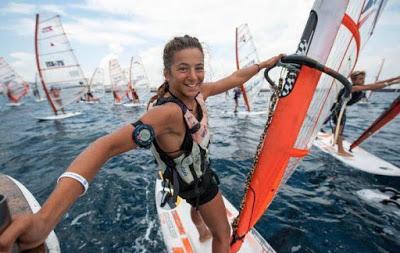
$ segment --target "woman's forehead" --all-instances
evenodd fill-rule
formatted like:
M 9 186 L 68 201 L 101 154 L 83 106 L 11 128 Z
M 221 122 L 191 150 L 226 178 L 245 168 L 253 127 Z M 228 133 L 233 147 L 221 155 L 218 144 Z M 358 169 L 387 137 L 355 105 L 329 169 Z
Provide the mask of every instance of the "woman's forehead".
M 202 52 L 197 48 L 188 48 L 176 52 L 174 55 L 173 60 L 173 64 L 180 64 L 184 63 L 189 64 L 202 64 L 204 61 L 204 57 Z

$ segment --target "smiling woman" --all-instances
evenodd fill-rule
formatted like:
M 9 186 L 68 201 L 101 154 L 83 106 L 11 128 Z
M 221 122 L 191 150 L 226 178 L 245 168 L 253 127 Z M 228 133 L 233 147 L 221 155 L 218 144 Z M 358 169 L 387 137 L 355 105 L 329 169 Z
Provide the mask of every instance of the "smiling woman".
M 197 38 L 186 35 L 182 37 L 175 37 L 165 46 L 163 58 L 165 82 L 159 87 L 159 92 L 150 105 L 150 109 L 135 122 L 127 125 L 112 133 L 98 139 L 79 155 L 71 164 L 65 173 L 60 176 L 56 188 L 37 214 L 21 216 L 14 220 L 0 237 L 0 250 L 8 250 L 17 239 L 22 249 L 32 248 L 43 242 L 47 235 L 56 225 L 78 197 L 86 192 L 89 183 L 107 160 L 114 156 L 136 148 L 151 148 L 159 166 L 164 181 L 163 185 L 173 190 L 172 199 L 179 197 L 186 200 L 191 206 L 190 211 L 191 218 L 200 236 L 200 241 L 205 241 L 212 238 L 212 242 L 207 251 L 218 252 L 229 252 L 230 228 L 227 217 L 227 211 L 218 187 L 219 181 L 210 164 L 208 148 L 210 141 L 207 112 L 205 101 L 208 97 L 217 95 L 242 84 L 258 73 L 259 69 L 274 66 L 283 55 L 276 56 L 270 59 L 236 71 L 230 75 L 215 82 L 203 83 L 204 75 L 204 56 L 202 48 Z

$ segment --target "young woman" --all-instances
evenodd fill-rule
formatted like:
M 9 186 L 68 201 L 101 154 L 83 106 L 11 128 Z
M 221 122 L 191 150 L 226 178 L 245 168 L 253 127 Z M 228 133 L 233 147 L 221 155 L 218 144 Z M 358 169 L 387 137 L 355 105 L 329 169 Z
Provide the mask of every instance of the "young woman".
M 274 65 L 283 55 L 276 56 L 270 59 L 234 72 L 229 76 L 212 83 L 203 83 L 204 75 L 204 57 L 201 44 L 196 38 L 186 35 L 182 37 L 176 37 L 166 44 L 163 56 L 165 81 L 159 89 L 158 96 L 152 103 L 149 110 L 135 123 L 126 125 L 114 132 L 98 139 L 87 148 L 74 160 L 65 173 L 60 176 L 57 186 L 38 213 L 16 218 L 9 227 L 0 237 L 0 251 L 9 249 L 17 237 L 22 249 L 30 248 L 43 242 L 49 233 L 81 194 L 86 192 L 88 185 L 87 181 L 91 181 L 104 163 L 112 157 L 138 147 L 151 148 L 166 180 L 170 182 L 176 193 L 192 205 L 191 216 L 200 234 L 200 240 L 206 240 L 212 236 L 212 252 L 229 252 L 230 228 L 221 194 L 218 189 L 217 178 L 209 165 L 208 155 L 209 135 L 207 120 L 207 112 L 204 102 L 208 97 L 219 94 L 243 84 L 263 68 Z

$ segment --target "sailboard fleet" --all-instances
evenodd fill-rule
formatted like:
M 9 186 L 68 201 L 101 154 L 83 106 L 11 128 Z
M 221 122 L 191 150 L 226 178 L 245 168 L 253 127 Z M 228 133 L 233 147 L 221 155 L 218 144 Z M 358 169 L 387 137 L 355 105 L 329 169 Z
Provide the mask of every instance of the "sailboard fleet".
M 400 176 L 400 168 L 366 151 L 359 146 L 400 114 L 400 96 L 396 97 L 389 107 L 352 143 L 345 141 L 345 147 L 354 154 L 354 158 L 343 158 L 336 154 L 335 146 L 339 129 L 331 134 L 321 132 L 324 122 L 337 102 L 340 106 L 339 123 L 351 96 L 352 85 L 348 78 L 355 68 L 364 47 L 372 35 L 388 0 L 365 1 L 347 0 L 341 1 L 315 0 L 295 53 L 284 56 L 277 65 L 260 72 L 240 87 L 246 113 L 256 113 L 254 104 L 261 90 L 267 91 L 271 97 L 265 106 L 268 110 L 256 115 L 264 115 L 266 122 L 258 144 L 250 171 L 245 182 L 245 191 L 238 211 L 229 201 L 229 196 L 224 196 L 224 202 L 227 208 L 227 215 L 232 228 L 230 252 L 276 252 L 254 227 L 266 212 L 279 192 L 314 145 L 346 164 L 372 174 L 387 176 Z M 35 82 L 29 84 L 0 56 L 0 88 L 7 97 L 9 106 L 20 106 L 30 90 L 36 102 L 48 100 L 49 115 L 34 115 L 39 120 L 60 120 L 80 115 L 75 106 L 78 101 L 96 105 L 106 96 L 112 97 L 112 108 L 135 107 L 145 108 L 149 100 L 155 92 L 141 57 L 137 55 L 130 58 L 129 64 L 122 66 L 118 58 L 109 59 L 106 66 L 98 66 L 88 78 L 84 73 L 62 23 L 59 15 L 44 18 L 37 13 L 34 37 L 36 72 Z M 168 252 L 211 252 L 211 241 L 199 243 L 190 216 L 190 206 L 181 199 L 174 202 L 165 201 L 165 187 L 158 177 L 155 188 L 155 201 L 160 223 L 160 227 Z M 248 24 L 243 24 L 235 28 L 235 61 L 237 70 L 260 62 L 255 43 Z M 211 66 L 210 48 L 203 42 L 207 82 L 216 79 Z M 372 189 L 378 200 L 400 205 L 393 197 L 399 193 L 378 193 Z M 384 60 L 382 61 L 374 81 L 390 84 L 400 84 L 400 76 L 380 81 Z M 34 198 L 22 184 L 10 177 L 0 174 L 0 178 L 14 183 L 25 192 L 29 201 Z M 58 239 L 53 232 L 47 242 L 52 248 L 51 252 L 60 252 Z M 270 73 L 273 68 L 280 68 L 280 78 L 271 78 Z M 368 191 L 358 191 L 360 198 L 367 199 Z M 370 99 L 372 93 L 367 91 L 366 102 Z M 107 85 L 111 86 L 111 92 L 107 94 Z

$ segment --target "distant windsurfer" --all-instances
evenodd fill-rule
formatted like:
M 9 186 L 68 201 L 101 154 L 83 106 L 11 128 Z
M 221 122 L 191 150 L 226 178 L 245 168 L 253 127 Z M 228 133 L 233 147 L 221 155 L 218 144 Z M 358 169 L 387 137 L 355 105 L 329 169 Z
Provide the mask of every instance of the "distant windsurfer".
M 238 110 L 237 111 L 239 101 L 238 101 L 240 97 L 241 93 L 241 91 L 239 87 L 236 87 L 234 90 L 234 96 L 235 106 L 234 110 L 235 114 Z
M 33 96 L 39 99 L 40 99 L 40 95 L 38 90 L 36 86 L 33 90 Z
M 7 94 L 6 92 L 8 98 L 10 102 L 15 104 L 18 103 L 18 99 L 19 100 L 16 96 L 14 96 L 10 88 L 9 87 L 9 83 L 6 84 L 7 92 Z
M 354 71 L 350 76 L 352 83 L 351 98 L 346 106 L 351 106 L 365 98 L 365 91 L 370 90 L 379 90 L 394 83 L 384 81 L 372 83 L 373 84 L 364 84 L 366 75 L 365 71 Z M 339 92 L 337 101 L 332 107 L 330 117 L 324 122 L 327 123 L 331 119 L 334 126 L 333 131 L 335 134 L 336 127 L 339 127 L 339 133 L 337 137 L 338 154 L 344 156 L 352 156 L 352 154 L 346 151 L 343 146 L 343 133 L 346 121 L 346 111 L 344 111 L 341 121 L 339 126 L 337 126 L 341 105 L 341 98 L 344 92 L 344 88 Z
M 26 86 L 28 85 L 24 85 L 23 90 L 21 93 L 22 94 L 16 95 L 13 91 L 18 84 L 14 81 L 10 81 L 5 84 L 5 85 L 7 92 L 6 94 L 10 102 L 10 103 L 17 104 L 21 99 L 21 98 L 27 94 L 29 87 Z
M 139 97 L 135 89 L 130 87 L 128 91 L 127 90 L 127 95 L 129 99 L 132 103 L 139 103 Z
M 81 100 L 88 102 L 92 102 L 100 100 L 98 99 L 100 98 L 95 97 L 90 89 L 88 89 L 88 90 L 84 95 L 83 99 Z
M 53 100 L 57 106 L 57 107 L 61 109 L 62 113 L 66 114 L 63 107 L 62 100 L 60 96 L 61 90 L 59 87 L 51 87 L 50 90 L 50 94 Z M 57 115 L 57 112 L 56 113 Z
M 120 96 L 119 96 L 115 90 L 113 91 L 114 103 L 115 104 L 121 104 L 121 100 L 122 100 Z

